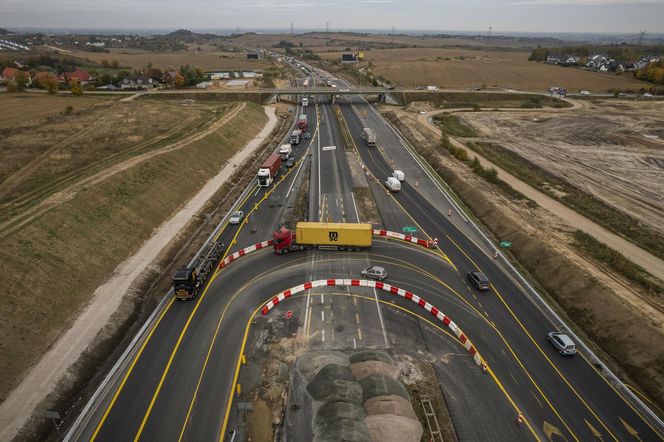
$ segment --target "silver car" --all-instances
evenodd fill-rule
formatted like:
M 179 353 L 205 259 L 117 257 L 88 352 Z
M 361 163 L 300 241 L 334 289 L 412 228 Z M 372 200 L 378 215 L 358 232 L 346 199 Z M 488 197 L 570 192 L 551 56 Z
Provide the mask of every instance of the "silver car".
M 361 271 L 362 277 L 374 279 L 381 281 L 385 280 L 387 276 L 387 272 L 383 267 L 377 266 L 371 266 Z
M 547 340 L 558 350 L 561 355 L 573 355 L 577 353 L 576 345 L 568 335 L 564 333 L 558 332 L 549 332 L 547 335 Z
M 235 211 L 231 216 L 229 220 L 229 224 L 234 225 L 240 224 L 243 219 L 244 215 L 244 211 Z

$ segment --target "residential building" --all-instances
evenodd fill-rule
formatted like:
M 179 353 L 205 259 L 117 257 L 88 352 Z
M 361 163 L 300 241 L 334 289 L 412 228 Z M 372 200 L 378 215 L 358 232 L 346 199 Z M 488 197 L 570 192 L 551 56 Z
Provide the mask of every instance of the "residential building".
M 546 64 L 547 63 L 552 64 L 556 64 L 560 63 L 561 59 L 561 55 L 559 54 L 551 54 L 547 56 Z
M 82 85 L 86 85 L 95 81 L 95 77 L 86 71 L 82 70 L 76 70 L 72 72 L 64 72 L 57 77 L 58 82 L 64 84 L 68 84 L 72 82 L 76 82 Z
M 19 72 L 24 72 L 27 77 L 27 86 L 31 85 L 32 81 L 31 77 L 29 72 L 20 70 L 16 68 L 5 67 L 0 75 L 0 84 L 6 85 L 9 84 L 13 84 L 15 80 L 16 76 Z
M 120 89 L 124 90 L 127 89 L 152 89 L 155 85 L 155 81 L 151 78 L 144 76 L 128 76 L 121 81 L 119 85 Z

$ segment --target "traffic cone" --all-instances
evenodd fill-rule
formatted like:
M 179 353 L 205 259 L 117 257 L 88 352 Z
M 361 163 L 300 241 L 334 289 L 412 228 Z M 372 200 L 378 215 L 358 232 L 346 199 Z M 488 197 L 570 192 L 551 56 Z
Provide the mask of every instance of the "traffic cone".
M 482 362 L 481 369 L 482 367 L 482 371 L 485 375 L 488 371 L 488 370 L 487 366 L 485 362 Z
M 522 412 L 519 412 L 518 416 L 517 417 L 516 424 L 520 427 L 524 426 L 523 425 L 524 417 Z
M 494 254 L 494 259 L 497 259 L 498 257 L 498 251 L 496 250 Z

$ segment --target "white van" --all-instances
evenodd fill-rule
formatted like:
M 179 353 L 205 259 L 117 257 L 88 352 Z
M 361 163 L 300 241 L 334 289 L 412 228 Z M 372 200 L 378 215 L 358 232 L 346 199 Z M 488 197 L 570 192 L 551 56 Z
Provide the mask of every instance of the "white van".
M 392 192 L 397 192 L 401 190 L 401 183 L 397 178 L 393 177 L 388 177 L 386 181 L 385 182 L 386 187 Z
M 392 176 L 401 182 L 404 181 L 405 177 L 404 172 L 400 170 L 394 170 Z

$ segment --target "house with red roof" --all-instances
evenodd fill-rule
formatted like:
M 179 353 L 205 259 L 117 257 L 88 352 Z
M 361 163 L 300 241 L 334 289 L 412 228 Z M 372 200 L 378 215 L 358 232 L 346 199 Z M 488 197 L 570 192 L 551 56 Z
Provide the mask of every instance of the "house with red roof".
M 2 84 L 6 84 L 13 81 L 18 70 L 19 69 L 9 67 L 5 67 L 0 76 L 0 83 Z
M 5 67 L 0 75 L 0 84 L 6 85 L 14 83 L 16 76 L 18 72 L 25 72 L 27 79 L 27 85 L 30 86 L 31 82 L 30 74 L 28 72 L 19 70 L 20 69 L 9 67 Z
M 64 84 L 68 84 L 73 81 L 83 85 L 90 83 L 95 81 L 95 77 L 86 71 L 82 70 L 76 70 L 72 72 L 64 72 L 58 76 L 58 82 Z

